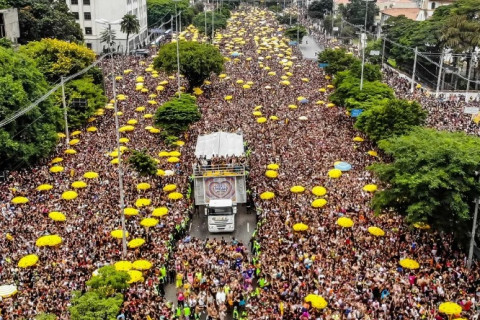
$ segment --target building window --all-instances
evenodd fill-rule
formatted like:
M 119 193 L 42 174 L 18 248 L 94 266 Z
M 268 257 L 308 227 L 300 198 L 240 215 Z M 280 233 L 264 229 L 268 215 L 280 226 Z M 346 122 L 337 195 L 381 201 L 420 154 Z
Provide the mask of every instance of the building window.
M 433 2 L 431 4 L 431 9 L 434 10 L 435 10 L 436 6 L 436 4 L 437 3 Z
M 92 49 L 92 43 L 86 43 L 86 47 L 89 49 Z
M 71 5 L 78 5 L 78 0 L 71 0 Z
M 91 20 L 91 13 L 89 12 L 84 12 L 84 20 Z
M 73 15 L 76 20 L 79 20 L 79 12 L 72 12 Z
M 90 0 L 83 0 L 83 5 L 90 5 Z
M 90 27 L 85 27 L 85 34 L 88 35 L 92 35 L 92 28 Z

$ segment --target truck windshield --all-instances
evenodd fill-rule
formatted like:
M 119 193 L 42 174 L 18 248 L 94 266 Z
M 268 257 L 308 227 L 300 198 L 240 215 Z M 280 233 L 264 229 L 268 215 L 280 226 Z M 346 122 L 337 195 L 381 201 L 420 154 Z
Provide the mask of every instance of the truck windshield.
M 229 215 L 233 214 L 232 208 L 228 207 L 224 207 L 218 208 L 219 207 L 215 208 L 208 208 L 208 214 L 211 215 Z

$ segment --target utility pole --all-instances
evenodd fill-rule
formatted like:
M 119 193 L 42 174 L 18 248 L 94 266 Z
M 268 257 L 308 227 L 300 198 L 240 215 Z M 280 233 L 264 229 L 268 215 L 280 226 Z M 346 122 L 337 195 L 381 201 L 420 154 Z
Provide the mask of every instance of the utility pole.
M 411 87 L 410 92 L 413 93 L 414 91 L 415 76 L 416 70 L 417 59 L 418 51 L 417 47 L 415 47 L 415 52 L 413 70 L 411 81 Z
M 474 52 L 472 50 L 471 55 L 471 56 L 469 68 L 468 72 L 467 79 L 466 93 L 468 93 L 470 86 L 470 80 L 472 68 L 474 61 L 473 62 L 474 55 L 473 57 Z M 465 101 L 468 101 L 468 99 L 466 98 L 467 100 Z
M 474 246 L 475 242 L 475 235 L 476 231 L 477 219 L 479 203 L 479 198 L 478 194 L 475 200 L 475 205 L 473 221 L 471 237 L 470 242 L 469 253 L 468 255 L 467 266 L 470 270 L 472 263 Z M 477 174 L 478 176 L 478 172 L 474 172 Z M 479 184 L 480 182 L 480 177 L 479 179 Z
M 214 7 L 212 9 L 212 28 L 211 39 L 213 45 L 214 39 L 214 18 L 215 8 L 213 0 L 212 3 Z
M 64 78 L 62 75 L 61 79 L 62 91 L 62 97 L 64 116 L 65 129 L 66 139 L 66 143 L 68 147 L 70 141 L 69 136 L 68 122 L 67 111 L 66 100 L 65 93 L 65 89 Z
M 384 61 L 385 49 L 386 39 L 387 38 L 383 37 L 382 55 L 381 64 L 381 69 L 383 70 Z
M 204 34 L 207 35 L 207 12 L 205 7 L 204 11 L 205 19 L 205 25 Z
M 439 93 L 440 86 L 441 80 L 442 71 L 444 56 L 444 50 L 443 48 L 440 57 L 440 61 L 439 72 L 437 82 L 436 90 L 436 94 L 435 95 L 437 99 L 439 95 Z
M 366 38 L 366 33 L 361 33 L 360 36 L 360 43 L 362 51 L 362 57 L 361 72 L 360 87 L 360 91 L 364 90 L 363 89 L 364 74 L 365 56 Z

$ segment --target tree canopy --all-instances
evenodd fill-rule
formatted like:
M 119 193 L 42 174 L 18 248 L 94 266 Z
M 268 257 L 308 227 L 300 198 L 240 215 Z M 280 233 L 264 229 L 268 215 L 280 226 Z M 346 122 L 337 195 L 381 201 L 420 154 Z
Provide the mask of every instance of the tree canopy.
M 14 7 L 19 9 L 20 36 L 19 41 L 22 45 L 32 41 L 38 41 L 44 38 L 54 38 L 67 41 L 75 42 L 79 42 L 83 41 L 83 34 L 79 24 L 76 21 L 74 16 L 70 11 L 65 1 L 43 0 L 5 0 L 4 2 L 9 6 Z
M 325 72 L 328 74 L 333 75 L 340 71 L 344 71 L 350 68 L 350 66 L 357 60 L 352 54 L 348 53 L 345 49 L 326 49 L 320 53 L 319 52 L 318 59 L 318 63 L 325 63 L 329 64 L 325 68 Z
M 299 43 L 301 43 L 303 38 L 307 33 L 306 29 L 305 27 L 301 25 L 299 25 L 289 28 L 284 32 L 285 36 L 293 41 L 297 41 L 297 39 Z
M 177 3 L 177 12 L 182 10 L 181 18 L 182 26 L 186 26 L 192 23 L 194 15 L 194 10 L 189 4 L 189 0 L 183 0 L 176 2 L 172 0 L 147 0 L 147 15 L 148 25 L 159 25 L 163 22 L 169 21 L 175 14 L 175 3 Z
M 180 71 L 186 78 L 189 82 L 191 88 L 203 84 L 204 80 L 208 78 L 211 73 L 220 73 L 223 69 L 224 60 L 218 48 L 212 45 L 190 41 L 179 41 L 179 49 Z M 176 43 L 170 43 L 161 47 L 154 61 L 154 65 L 155 69 L 164 71 L 168 73 L 177 72 L 177 58 Z
M 194 122 L 198 121 L 201 117 L 196 104 L 196 99 L 194 96 L 187 94 L 181 94 L 181 96 L 173 98 L 165 103 L 157 109 L 154 119 L 156 124 L 165 130 L 174 135 L 182 133 L 187 130 L 189 125 Z
M 50 83 L 55 83 L 59 80 L 61 76 L 66 76 L 71 75 L 87 67 L 95 61 L 95 53 L 84 46 L 55 39 L 43 39 L 39 41 L 34 41 L 20 48 L 20 51 L 35 60 L 38 68 L 45 76 Z
M 388 85 L 378 81 L 368 82 L 370 81 L 364 81 L 363 86 L 363 90 L 360 90 L 360 79 L 353 77 L 347 77 L 328 99 L 337 105 L 349 108 L 365 108 L 364 103 L 374 101 L 385 99 L 394 99 L 394 92 Z
M 427 117 L 427 113 L 419 103 L 405 100 L 395 99 L 390 99 L 374 105 L 370 107 L 359 115 L 354 127 L 365 133 L 372 139 L 377 141 L 395 136 L 406 134 L 414 127 L 423 125 Z
M 126 40 L 125 53 L 128 54 L 129 50 L 129 38 L 130 34 L 136 34 L 140 32 L 140 23 L 136 15 L 129 14 L 125 14 L 122 18 L 120 25 L 122 33 L 126 33 Z
M 212 12 L 210 11 L 205 13 L 199 13 L 194 17 L 193 21 L 193 25 L 199 29 L 199 31 L 209 36 L 211 35 L 212 31 Z M 214 14 L 214 26 L 215 30 L 224 29 L 227 24 L 227 17 L 220 13 L 216 12 Z M 206 16 L 207 29 L 205 33 L 205 17 Z
M 312 18 L 321 19 L 323 19 L 324 15 L 329 12 L 333 12 L 333 0 L 319 0 L 312 2 L 308 7 L 308 16 Z
M 148 175 L 155 175 L 157 170 L 156 171 L 157 166 L 155 160 L 147 154 L 146 150 L 139 151 L 133 150 L 132 154 L 129 158 L 128 161 L 135 169 L 139 174 L 143 176 Z
M 480 156 L 480 138 L 463 134 L 438 131 L 432 129 L 418 128 L 413 130 L 407 135 L 394 137 L 387 140 L 380 141 L 379 146 L 387 154 L 393 157 L 394 161 L 390 163 L 376 163 L 369 168 L 387 185 L 385 189 L 376 193 L 373 199 L 373 207 L 378 214 L 383 210 L 393 209 L 397 212 L 406 216 L 408 222 L 424 222 L 440 230 L 453 231 L 459 236 L 464 235 L 467 225 L 469 226 L 475 197 L 480 193 L 480 186 L 474 172 L 479 170 Z
M 372 2 L 367 2 L 360 0 L 350 0 L 346 5 L 340 4 L 339 11 L 348 22 L 355 25 L 360 25 L 364 26 L 365 22 L 365 12 L 367 7 L 367 29 L 371 28 L 375 22 L 375 18 L 379 13 L 379 9 L 376 4 L 376 0 Z
M 23 166 L 28 165 L 45 156 L 54 149 L 57 141 L 57 130 L 61 125 L 62 114 L 60 108 L 52 103 L 52 99 L 47 99 L 27 113 L 0 129 L 0 169 L 9 169 L 15 166 Z M 11 49 L 0 48 L 0 114 L 2 119 L 7 118 L 24 108 L 47 92 L 48 85 L 44 77 L 31 59 L 20 53 L 16 53 Z

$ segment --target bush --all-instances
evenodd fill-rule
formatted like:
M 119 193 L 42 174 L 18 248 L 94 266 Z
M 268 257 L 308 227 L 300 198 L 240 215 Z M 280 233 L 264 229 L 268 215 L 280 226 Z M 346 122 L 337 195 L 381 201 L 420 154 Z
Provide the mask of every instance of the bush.
M 155 124 L 167 131 L 169 135 L 178 135 L 186 131 L 191 123 L 198 121 L 201 117 L 196 104 L 196 98 L 187 94 L 183 94 L 179 97 L 172 98 L 157 109 L 154 119 L 155 120 Z
M 359 107 L 362 103 L 376 100 L 389 99 L 394 99 L 394 91 L 387 85 L 378 81 L 368 82 L 370 81 L 364 81 L 363 90 L 360 90 L 360 79 L 353 77 L 348 77 L 342 81 L 341 85 L 337 87 L 334 93 L 330 96 L 329 100 L 337 105 L 349 108 Z
M 299 43 L 301 43 L 303 38 L 307 33 L 306 29 L 304 26 L 298 25 L 299 26 L 292 27 L 288 29 L 284 32 L 285 37 L 289 38 L 290 40 L 294 41 L 298 40 Z
M 199 31 L 207 35 L 207 36 L 211 36 L 212 30 L 212 12 L 210 11 L 205 14 L 203 12 L 196 15 L 193 20 L 193 25 L 198 28 Z M 227 20 L 226 16 L 222 13 L 214 12 L 214 26 L 215 30 L 224 29 L 227 24 Z M 205 15 L 207 22 L 207 29 L 205 32 Z
M 148 152 L 144 149 L 145 150 L 139 151 L 134 150 L 132 154 L 128 159 L 128 163 L 132 165 L 139 174 L 144 176 L 147 175 L 155 175 L 157 166 L 155 160 L 146 153 Z
M 373 140 L 380 140 L 389 138 L 394 136 L 406 134 L 414 127 L 423 125 L 427 117 L 427 113 L 418 102 L 410 102 L 406 100 L 392 99 L 393 100 L 388 100 L 384 103 L 373 106 L 360 114 L 355 124 L 355 128 L 367 134 Z
M 326 63 L 329 65 L 325 69 L 325 73 L 332 75 L 336 74 L 338 72 L 348 70 L 357 60 L 353 55 L 349 53 L 344 49 L 327 49 L 321 52 L 318 56 L 318 63 Z

